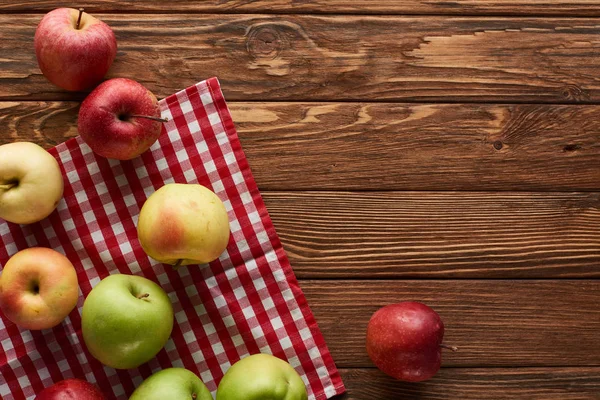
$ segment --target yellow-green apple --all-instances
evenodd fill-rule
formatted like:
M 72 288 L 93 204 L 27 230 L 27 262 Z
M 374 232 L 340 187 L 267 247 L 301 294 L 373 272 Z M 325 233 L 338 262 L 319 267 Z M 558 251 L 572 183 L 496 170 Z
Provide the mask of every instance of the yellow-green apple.
M 26 224 L 37 222 L 48 216 L 56 207 L 62 197 L 64 184 L 60 168 L 55 158 L 40 146 L 29 142 L 16 142 L 0 146 L 0 218 L 13 223 Z
M 33 330 L 49 329 L 61 323 L 76 306 L 79 293 L 77 274 L 71 262 L 62 254 L 52 249 L 41 247 L 33 247 L 18 252 L 10 258 L 4 266 L 0 279 L 0 307 L 5 316 L 21 328 Z
M 161 287 L 152 281 L 141 276 L 116 274 L 104 278 L 88 295 L 84 303 L 82 313 L 82 330 L 84 341 L 91 354 L 103 364 L 116 369 L 124 369 L 135 368 L 153 358 L 164 346 L 170 336 L 173 326 L 173 308 L 167 295 Z
M 81 106 L 78 118 L 78 130 L 81 137 L 90 147 L 94 152 L 104 157 L 121 160 L 128 160 L 136 157 L 147 150 L 159 137 L 164 119 L 160 118 L 160 112 L 156 96 L 141 84 L 133 80 L 124 78 L 116 78 L 103 82 L 86 97 Z
M 54 84 L 64 89 L 72 91 L 78 91 L 86 89 L 101 81 L 109 69 L 116 55 L 117 45 L 114 33 L 107 24 L 80 10 L 69 8 L 58 8 L 45 15 L 40 22 L 37 28 L 34 39 L 34 45 L 39 66 L 45 77 Z
M 256 354 L 242 359 L 234 364 L 226 373 L 218 385 L 216 399 L 221 400 L 307 400 L 307 392 L 304 382 L 292 366 L 283 360 L 268 354 Z
M 35 400 L 104 400 L 106 399 L 98 387 L 86 381 L 79 379 L 73 378 L 60 381 L 53 385 L 46 388 L 36 395 Z
M 228 244 L 230 233 L 228 216 L 225 206 L 218 196 L 208 188 L 198 184 L 179 184 L 173 183 L 161 187 L 146 200 L 140 212 L 137 227 L 138 237 L 142 247 L 149 256 L 162 263 L 176 265 L 204 264 L 213 261 L 221 255 Z
M 410 382 L 417 382 L 429 379 L 435 375 L 440 368 L 442 347 L 457 351 L 455 347 L 443 345 L 444 325 L 439 315 L 432 309 L 426 305 L 418 302 L 403 302 L 385 306 L 374 313 L 369 322 L 367 330 L 366 345 L 368 354 L 376 366 L 385 373 L 397 379 Z
M 172 400 L 212 400 L 212 396 L 210 392 L 197 375 L 187 369 L 181 368 L 169 368 L 157 372 L 148 378 L 134 391 L 128 400 L 163 400 L 167 399 Z

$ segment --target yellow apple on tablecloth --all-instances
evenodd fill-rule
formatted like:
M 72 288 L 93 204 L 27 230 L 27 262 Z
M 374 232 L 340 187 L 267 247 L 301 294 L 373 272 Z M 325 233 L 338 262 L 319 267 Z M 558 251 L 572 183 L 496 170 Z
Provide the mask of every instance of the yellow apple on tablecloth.
M 15 142 L 0 146 L 0 218 L 13 223 L 26 224 L 37 222 L 47 217 L 56 207 L 63 194 L 64 183 L 59 165 L 55 158 L 40 146 L 30 142 Z
M 217 259 L 227 247 L 230 235 L 228 215 L 225 206 L 218 196 L 208 188 L 198 184 L 174 184 L 165 185 L 159 189 L 148 198 L 140 211 L 137 229 L 139 240 L 144 250 L 149 256 L 162 263 L 176 265 L 205 264 Z
M 0 308 L 5 316 L 21 328 L 36 330 L 49 329 L 61 323 L 76 306 L 79 294 L 77 274 L 71 262 L 62 254 L 52 249 L 41 247 L 34 247 L 20 251 L 11 257 L 4 266 L 0 279 Z

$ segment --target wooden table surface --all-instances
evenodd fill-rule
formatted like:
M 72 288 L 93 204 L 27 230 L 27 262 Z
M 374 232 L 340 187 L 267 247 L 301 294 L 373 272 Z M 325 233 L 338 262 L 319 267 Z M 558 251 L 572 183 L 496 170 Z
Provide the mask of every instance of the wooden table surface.
M 342 399 L 530 399 L 549 400 L 600 399 L 600 70 L 600 0 L 321 0 L 99 1 L 68 4 L 56 1 L 21 2 L 0 0 L 0 144 L 18 140 L 33 141 L 48 148 L 76 135 L 77 108 L 86 93 L 67 93 L 51 85 L 39 72 L 33 48 L 34 29 L 44 13 L 59 6 L 83 7 L 112 26 L 118 39 L 118 56 L 108 76 L 138 79 L 161 98 L 207 77 L 219 76 L 250 164 L 295 271 L 349 391 Z M 369 360 L 364 346 L 367 321 L 375 310 L 387 304 L 406 300 L 424 301 L 438 311 L 446 323 L 446 341 L 461 348 L 457 353 L 444 352 L 442 369 L 432 381 L 419 384 L 399 383 L 379 372 Z

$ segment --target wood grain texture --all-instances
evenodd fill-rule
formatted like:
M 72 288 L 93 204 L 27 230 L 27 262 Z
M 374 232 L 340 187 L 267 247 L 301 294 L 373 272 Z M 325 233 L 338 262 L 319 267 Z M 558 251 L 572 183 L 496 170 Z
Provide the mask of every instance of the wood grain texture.
M 409 193 L 387 192 L 378 193 L 308 192 L 262 192 L 265 202 L 297 276 L 303 278 L 388 278 L 392 277 L 433 278 L 439 277 L 488 278 L 600 277 L 600 193 L 451 193 L 427 192 Z
M 167 10 L 163 0 L 119 0 L 102 0 L 91 2 L 79 2 L 76 6 L 82 6 L 89 12 L 120 12 L 127 13 L 138 12 L 237 13 L 305 13 L 328 14 L 346 13 L 355 14 L 401 14 L 408 15 L 431 14 L 466 15 L 519 15 L 596 16 L 600 15 L 600 2 L 596 0 L 527 0 L 523 1 L 511 0 L 456 0 L 452 1 L 434 0 L 299 0 L 204 0 L 200 1 L 178 0 L 169 1 Z M 0 0 L 0 12 L 47 12 L 55 8 L 69 6 L 64 2 L 53 0 L 38 0 L 34 2 L 16 2 L 12 0 Z
M 442 105 L 355 103 L 280 103 L 228 102 L 255 177 L 262 190 L 492 190 L 598 191 L 600 186 L 600 106 L 446 104 Z M 30 140 L 48 148 L 77 135 L 76 124 L 78 104 L 74 102 L 0 102 L 0 121 L 4 127 L 0 143 L 18 140 Z
M 99 14 L 115 31 L 119 45 L 118 56 L 107 77 L 127 76 L 139 80 L 161 98 L 213 75 L 220 77 L 227 100 L 370 100 L 448 102 L 596 102 L 600 100 L 600 84 L 597 78 L 600 66 L 599 49 L 600 20 L 588 18 L 452 18 L 444 17 L 244 15 L 131 15 Z M 33 50 L 33 35 L 41 15 L 0 15 L 0 70 L 0 99 L 9 100 L 20 99 L 41 100 L 80 99 L 84 95 L 65 93 L 47 82 L 38 69 Z
M 276 228 L 299 278 L 434 277 L 499 278 L 600 277 L 600 197 L 599 193 L 555 193 L 379 192 L 375 193 L 337 192 L 281 192 L 263 191 L 270 188 L 294 190 L 300 187 L 318 188 L 322 185 L 345 187 L 338 182 L 363 182 L 366 187 L 386 190 L 402 174 L 406 179 L 420 169 L 418 184 L 426 188 L 466 180 L 472 187 L 485 188 L 494 177 L 522 179 L 518 173 L 528 174 L 533 187 L 537 175 L 544 180 L 543 169 L 557 171 L 567 185 L 582 177 L 597 186 L 600 168 L 596 121 L 600 121 L 600 106 L 479 106 L 459 105 L 437 106 L 394 106 L 390 105 L 235 103 L 230 105 L 245 150 Z M 48 148 L 76 134 L 77 103 L 43 102 L 0 103 L 0 124 L 6 128 L 0 144 L 18 140 L 36 142 Z M 510 151 L 526 148 L 509 174 L 499 161 L 497 171 L 490 170 L 488 179 L 479 184 L 469 179 L 480 168 L 486 168 L 483 160 L 468 159 L 469 148 L 478 148 L 483 141 L 468 138 L 492 115 L 516 114 L 503 124 L 491 123 L 498 132 L 514 131 L 503 139 Z M 395 131 L 410 133 L 410 128 L 402 129 L 404 121 L 418 130 L 418 120 L 410 117 L 421 113 L 430 117 L 422 122 L 425 132 L 439 131 L 439 141 L 420 132 L 410 139 L 412 151 L 406 150 L 402 156 L 394 157 Z M 430 152 L 436 152 L 449 170 L 469 172 L 439 175 L 440 163 L 418 164 Z M 368 148 L 378 149 L 388 161 L 369 168 Z M 547 165 L 536 174 L 531 172 L 532 159 L 547 148 L 554 150 L 537 159 Z M 340 167 L 319 174 L 319 161 L 324 171 L 328 162 L 339 163 Z M 448 147 L 463 157 L 441 157 Z M 517 134 L 519 128 L 542 134 Z M 569 125 L 583 123 L 590 126 L 581 130 Z M 542 128 L 531 128 L 537 123 L 527 121 L 545 121 Z M 501 134 L 492 133 L 492 138 L 486 140 L 485 146 Z M 399 164 L 409 157 L 413 158 L 413 164 Z M 569 151 L 563 149 L 570 144 L 580 148 Z M 396 145 L 398 155 L 403 150 Z M 381 179 L 373 179 L 376 172 Z
M 456 280 L 352 281 L 347 280 L 325 281 L 310 281 L 300 283 L 335 361 L 339 367 L 373 367 L 365 349 L 366 328 L 371 315 L 383 305 L 408 300 L 425 302 L 439 313 L 445 324 L 445 343 L 460 347 L 458 353 L 444 352 L 442 365 L 448 367 L 489 367 L 600 366 L 600 336 L 597 332 L 600 328 L 600 280 L 520 280 L 512 281 Z
M 374 369 L 341 369 L 340 373 L 347 389 L 347 394 L 335 399 L 344 400 L 374 399 L 381 400 L 446 400 L 450 399 L 471 400 L 495 400 L 516 399 L 539 400 L 600 400 L 600 367 L 568 367 L 566 368 L 488 368 L 482 369 L 442 368 L 431 381 L 419 383 L 406 383 L 395 380 Z

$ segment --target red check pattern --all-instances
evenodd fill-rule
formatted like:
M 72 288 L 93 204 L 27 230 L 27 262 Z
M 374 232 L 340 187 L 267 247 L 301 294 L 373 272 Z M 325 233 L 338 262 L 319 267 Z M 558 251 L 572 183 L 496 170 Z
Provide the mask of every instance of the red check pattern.
M 249 354 L 270 353 L 291 363 L 305 382 L 311 399 L 329 398 L 344 391 L 343 383 L 291 268 L 251 173 L 217 80 L 213 78 L 188 88 L 161 101 L 162 116 L 168 118 L 158 143 L 135 160 L 121 162 L 96 156 L 78 136 L 50 150 L 61 166 L 65 180 L 64 196 L 55 212 L 39 223 L 21 226 L 0 221 L 0 265 L 19 250 L 34 246 L 50 247 L 66 255 L 76 268 L 80 286 L 80 297 L 77 307 L 62 324 L 50 330 L 38 331 L 21 330 L 5 318 L 0 318 L 0 398 L 7 400 L 33 399 L 36 393 L 62 379 L 77 377 L 97 383 L 109 399 L 126 399 L 141 382 L 155 371 L 173 366 L 184 367 L 198 374 L 214 395 L 220 378 L 234 362 Z M 84 298 L 102 278 L 115 273 L 142 275 L 160 284 L 168 293 L 174 308 L 176 322 L 170 340 L 155 358 L 137 369 L 117 370 L 103 366 L 88 353 L 81 336 L 81 312 Z M 136 227 L 138 213 L 146 198 L 161 186 L 170 182 L 199 183 L 212 189 L 224 202 L 228 211 L 232 235 L 226 251 L 210 265 L 183 267 L 176 271 L 147 257 L 137 240 Z

